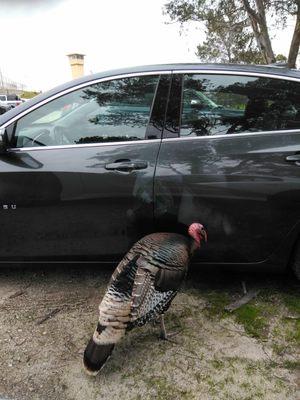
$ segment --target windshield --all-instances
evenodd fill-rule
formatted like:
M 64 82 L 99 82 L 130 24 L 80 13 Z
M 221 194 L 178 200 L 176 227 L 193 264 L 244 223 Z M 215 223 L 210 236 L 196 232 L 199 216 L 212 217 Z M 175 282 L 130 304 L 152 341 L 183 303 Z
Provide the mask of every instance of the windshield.
M 15 94 L 10 94 L 12 95 L 7 95 L 7 99 L 10 101 L 18 101 L 20 100 L 19 96 Z

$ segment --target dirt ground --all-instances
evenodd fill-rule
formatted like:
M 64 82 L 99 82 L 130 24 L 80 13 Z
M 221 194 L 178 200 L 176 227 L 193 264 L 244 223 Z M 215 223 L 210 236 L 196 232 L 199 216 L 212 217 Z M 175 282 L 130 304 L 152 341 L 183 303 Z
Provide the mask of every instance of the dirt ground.
M 230 272 L 209 272 L 192 269 L 183 287 L 166 315 L 166 325 L 169 330 L 179 332 L 175 337 L 176 343 L 158 340 L 158 327 L 150 325 L 131 331 L 117 347 L 106 366 L 96 378 L 89 377 L 82 371 L 82 356 L 84 348 L 96 324 L 98 313 L 97 309 L 113 268 L 82 265 L 77 267 L 65 265 L 54 267 L 39 266 L 14 269 L 8 268 L 0 269 L 0 397 L 7 399 L 64 399 L 68 400 L 97 399 L 171 399 L 182 399 L 279 400 L 300 399 L 300 371 L 299 367 L 300 351 L 300 287 L 292 277 L 242 274 Z M 259 288 L 261 292 L 251 302 L 232 313 L 224 311 L 224 306 L 242 296 L 242 280 L 246 283 L 247 289 Z

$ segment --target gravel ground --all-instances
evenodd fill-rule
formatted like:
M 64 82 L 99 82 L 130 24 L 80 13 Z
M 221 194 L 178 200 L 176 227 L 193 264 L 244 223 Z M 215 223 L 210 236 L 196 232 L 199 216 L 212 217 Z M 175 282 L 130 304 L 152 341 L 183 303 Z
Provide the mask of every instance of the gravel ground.
M 166 326 L 171 331 L 178 331 L 173 342 L 158 341 L 158 327 L 150 325 L 131 331 L 118 346 L 103 370 L 96 378 L 89 377 L 82 371 L 82 356 L 84 348 L 96 324 L 98 305 L 113 269 L 84 265 L 77 267 L 67 265 L 54 267 L 42 266 L 0 270 L 0 396 L 6 399 L 64 399 L 68 400 L 97 399 L 187 399 L 290 400 L 300 399 L 300 372 L 299 368 L 300 322 L 299 284 L 291 277 L 258 275 L 254 276 L 229 272 L 209 272 L 192 269 L 180 293 L 176 298 L 166 316 Z M 256 298 L 233 313 L 225 312 L 223 307 L 242 296 L 241 281 L 245 281 L 248 289 L 259 288 L 260 292 Z

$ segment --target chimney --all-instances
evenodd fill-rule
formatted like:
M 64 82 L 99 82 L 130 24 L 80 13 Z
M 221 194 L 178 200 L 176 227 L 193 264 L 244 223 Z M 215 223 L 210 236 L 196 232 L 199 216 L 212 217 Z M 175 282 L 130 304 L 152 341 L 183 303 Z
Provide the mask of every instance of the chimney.
M 84 75 L 84 54 L 74 53 L 66 55 L 68 56 L 72 72 L 72 78 L 74 79 L 80 77 Z

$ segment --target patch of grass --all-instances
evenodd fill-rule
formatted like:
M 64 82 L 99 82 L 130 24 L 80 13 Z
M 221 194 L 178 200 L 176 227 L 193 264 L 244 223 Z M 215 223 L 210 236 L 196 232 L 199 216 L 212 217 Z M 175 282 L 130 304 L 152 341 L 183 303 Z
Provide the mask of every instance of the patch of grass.
M 179 314 L 169 310 L 166 314 L 165 319 L 166 330 L 171 330 L 175 329 L 177 331 L 181 331 L 185 329 L 185 323 L 184 318 L 186 317 L 181 315 L 177 315 Z M 160 328 L 160 325 L 158 325 L 158 332 Z
M 119 364 L 115 362 L 111 362 L 107 367 L 108 367 L 107 370 L 109 369 L 110 373 L 119 372 L 122 370 L 122 366 Z
M 191 306 L 187 306 L 179 313 L 179 317 L 182 318 L 186 318 L 193 317 L 194 315 L 194 311 Z M 196 309 L 196 314 L 198 311 L 198 309 Z
M 188 390 L 178 388 L 172 383 L 168 382 L 167 378 L 163 377 L 154 377 L 144 380 L 148 388 L 156 391 L 155 399 L 160 400 L 173 400 L 177 399 L 188 400 L 193 399 L 192 393 Z
M 210 292 L 202 292 L 202 294 L 206 299 L 208 302 L 208 308 L 207 306 L 205 310 L 210 316 L 214 316 L 223 317 L 227 315 L 227 314 L 224 309 L 225 306 L 230 303 L 231 299 L 228 293 L 224 292 L 217 291 L 214 291 Z
M 272 344 L 272 348 L 275 354 L 280 355 L 278 356 L 282 356 L 285 352 L 287 347 L 285 343 L 280 343 L 276 342 Z
M 207 382 L 210 378 L 211 380 L 211 371 L 208 367 L 207 369 L 199 371 L 200 370 L 195 370 L 194 375 L 194 376 L 196 379 L 198 384 L 207 384 Z
M 233 376 L 228 376 L 224 378 L 224 384 L 227 385 L 234 384 L 235 382 Z
M 298 346 L 300 345 L 300 321 L 298 320 L 288 319 L 281 315 L 278 317 L 273 325 L 271 333 L 270 338 L 272 342 L 271 344 L 274 352 L 281 357 L 286 352 L 290 353 L 293 352 L 293 348 L 295 345 Z
M 250 383 L 248 382 L 242 382 L 240 385 L 242 388 L 247 390 L 250 391 L 251 387 L 252 387 Z
M 207 384 L 209 385 L 209 389 L 208 390 L 210 394 L 214 396 L 218 395 L 218 389 L 217 384 L 212 378 L 208 378 L 210 379 L 207 379 Z
M 142 395 L 139 394 L 135 396 L 132 400 L 143 400 L 143 399 Z
M 39 94 L 41 92 L 33 91 L 25 91 L 19 96 L 22 98 L 30 99 L 35 96 Z
M 260 307 L 256 305 L 250 304 L 246 304 L 234 312 L 235 317 L 238 322 L 243 325 L 246 332 L 251 336 L 257 338 L 264 338 L 265 336 L 268 325 L 267 319 L 264 317 Z
M 270 360 L 265 363 L 266 367 L 266 368 L 270 369 L 278 367 L 278 363 L 277 362 L 273 360 Z
M 300 315 L 300 296 L 295 294 L 296 295 L 289 293 L 283 293 L 281 296 L 284 304 L 288 309 L 291 313 L 296 313 L 294 314 Z
M 300 361 L 295 361 L 287 360 L 283 362 L 282 367 L 290 370 L 300 370 Z
M 245 366 L 245 370 L 247 374 L 248 375 L 252 375 L 256 373 L 257 373 L 257 371 L 259 367 L 256 363 L 252 361 L 248 361 Z
M 221 360 L 217 359 L 213 359 L 211 362 L 211 363 L 214 368 L 214 369 L 219 370 L 221 370 L 224 366 L 224 362 Z
M 300 322 L 299 319 L 296 323 L 295 335 L 294 336 L 296 343 L 300 345 Z
M 298 320 L 296 321 L 294 321 L 294 326 L 289 328 L 286 333 L 286 338 L 289 340 L 293 341 L 298 345 L 300 345 L 300 321 Z
M 201 291 L 197 288 L 191 287 L 185 288 L 185 283 L 183 283 L 182 291 L 186 294 L 190 296 L 192 296 L 201 299 L 202 297 L 202 291 Z
M 253 399 L 252 395 L 249 396 L 241 398 L 241 400 L 253 400 Z

